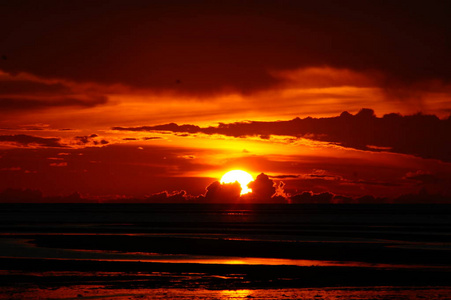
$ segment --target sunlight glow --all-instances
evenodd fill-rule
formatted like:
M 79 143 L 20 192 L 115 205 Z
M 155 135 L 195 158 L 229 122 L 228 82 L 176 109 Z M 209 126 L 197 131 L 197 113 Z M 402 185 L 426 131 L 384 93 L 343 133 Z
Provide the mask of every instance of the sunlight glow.
M 240 184 L 241 188 L 241 195 L 246 194 L 252 192 L 252 190 L 247 186 L 250 182 L 254 180 L 252 176 L 248 173 L 244 171 L 240 170 L 232 170 L 223 175 L 220 181 L 222 184 L 227 183 L 232 183 L 237 182 Z
M 242 299 L 255 298 L 251 296 L 252 292 L 251 290 L 246 290 L 242 289 L 244 290 L 224 290 L 220 291 L 220 298 L 218 299 Z

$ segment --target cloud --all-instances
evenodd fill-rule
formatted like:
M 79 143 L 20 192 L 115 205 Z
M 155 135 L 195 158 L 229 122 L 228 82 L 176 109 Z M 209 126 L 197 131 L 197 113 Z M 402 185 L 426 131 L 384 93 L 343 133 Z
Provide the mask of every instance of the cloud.
M 450 24 L 448 12 L 450 8 L 448 1 L 416 2 L 393 1 L 387 2 L 357 1 L 287 1 L 280 5 L 272 1 L 247 2 L 239 1 L 226 1 L 220 4 L 203 1 L 154 1 L 145 4 L 119 2 L 97 3 L 87 6 L 83 3 L 49 1 L 39 7 L 13 2 L 1 6 L 5 13 L 0 22 L 1 28 L 8 28 L 8 34 L 2 44 L 8 59 L 1 62 L 0 66 L 11 73 L 25 71 L 45 77 L 111 84 L 120 83 L 132 86 L 161 90 L 169 89 L 184 93 L 212 93 L 224 90 L 248 92 L 266 88 L 279 82 L 278 78 L 271 76 L 271 71 L 288 70 L 323 65 L 360 71 L 375 70 L 387 75 L 381 84 L 398 86 L 429 78 L 451 79 L 451 69 L 448 56 L 451 51 L 448 41 Z
M 237 202 L 240 197 L 241 190 L 241 186 L 238 182 L 226 184 L 222 184 L 218 181 L 215 181 L 209 185 L 206 189 L 205 199 L 207 202 L 228 203 L 232 203 Z
M 372 180 L 358 180 L 354 181 L 347 181 L 351 183 L 360 185 L 361 184 L 378 186 L 393 187 L 400 186 L 400 184 L 399 183 L 389 182 L 385 182 Z
M 416 204 L 451 203 L 451 197 L 443 195 L 439 193 L 430 193 L 423 189 L 418 192 L 420 193 L 406 194 L 394 198 L 378 197 L 371 195 L 366 195 L 358 197 L 352 197 L 341 195 L 337 195 L 330 192 L 314 193 L 310 191 L 306 191 L 290 196 L 275 195 L 262 201 L 263 199 L 254 198 L 244 195 L 240 197 L 238 184 L 220 184 L 217 180 L 208 186 L 206 195 L 190 195 L 185 190 L 181 190 L 170 192 L 166 191 L 158 192 L 142 198 L 133 198 L 120 195 L 115 195 L 108 197 L 100 197 L 96 196 L 92 197 L 82 196 L 78 191 L 64 196 L 44 196 L 40 190 L 34 189 L 18 189 L 8 188 L 0 192 L 0 203 L 94 203 L 98 202 L 123 203 L 223 203 L 227 204 L 246 203 L 250 201 L 254 201 L 254 203 L 284 203 L 288 205 L 293 204 L 391 204 Z
M 215 127 L 201 127 L 194 125 L 178 125 L 174 123 L 153 126 L 131 127 L 114 127 L 113 130 L 130 131 L 167 131 L 177 133 L 191 133 L 218 134 L 235 137 L 264 136 L 275 135 L 290 136 L 332 143 L 351 148 L 370 151 L 387 151 L 414 155 L 425 158 L 433 158 L 451 162 L 451 145 L 448 141 L 451 130 L 451 117 L 446 119 L 440 119 L 433 115 L 426 115 L 420 114 L 405 116 L 397 114 L 387 114 L 382 117 L 376 117 L 372 109 L 362 109 L 355 116 L 345 111 L 338 117 L 320 118 L 314 118 L 308 117 L 303 119 L 297 118 L 287 121 L 263 122 L 252 121 L 231 123 L 227 124 L 221 123 Z
M 91 107 L 106 103 L 108 99 L 104 96 L 93 96 L 81 98 L 64 97 L 60 96 L 54 96 L 46 98 L 28 98 L 19 96 L 14 98 L 10 97 L 0 97 L 0 109 L 10 112 L 19 111 L 30 110 L 34 110 L 57 107 L 67 107 L 71 106 L 82 107 Z
M 230 183 L 221 183 L 218 181 L 214 181 L 207 186 L 206 189 L 205 194 L 195 196 L 187 194 L 185 190 L 179 191 L 175 191 L 171 193 L 164 191 L 160 193 L 156 193 L 146 198 L 145 201 L 156 203 L 185 203 L 189 202 L 194 203 L 237 203 L 241 202 L 246 203 L 288 203 L 288 195 L 285 194 L 283 190 L 284 185 L 281 181 L 278 185 L 265 174 L 261 173 L 255 180 L 248 185 L 252 190 L 252 192 L 244 195 L 240 195 L 241 191 L 241 187 L 238 182 Z
M 418 170 L 414 172 L 409 172 L 405 175 L 404 179 L 412 180 L 416 181 L 420 184 L 435 184 L 439 182 L 440 181 L 438 177 L 437 177 L 433 174 L 429 172 L 421 170 Z
M 77 145 L 89 145 L 87 144 L 96 145 L 105 145 L 109 144 L 109 141 L 102 139 L 99 140 L 97 134 L 92 134 L 88 136 L 78 136 L 74 137 L 74 141 L 75 140 Z
M 276 192 L 276 188 L 274 185 L 274 181 L 270 179 L 269 178 L 266 174 L 262 173 L 257 176 L 255 180 L 249 183 L 248 186 L 252 191 L 252 197 L 257 200 L 260 201 L 268 201 Z
M 28 147 L 36 146 L 47 147 L 63 147 L 65 146 L 60 143 L 60 138 L 46 138 L 34 136 L 20 134 L 18 135 L 0 135 L 0 143 L 3 142 L 8 143 L 12 143 L 19 146 Z
M 92 107 L 107 103 L 108 99 L 107 97 L 84 87 L 78 84 L 61 81 L 44 79 L 28 74 L 24 73 L 13 75 L 5 73 L 0 70 L 0 109 L 8 113 L 26 111 L 40 110 L 49 108 L 68 107 L 78 107 L 85 108 Z
M 340 176 L 336 176 L 321 174 L 309 174 L 302 176 L 307 179 L 314 179 L 331 180 L 340 180 L 344 179 Z
M 311 192 L 303 192 L 303 193 L 295 195 L 291 197 L 291 203 L 298 204 L 304 204 L 308 203 L 321 204 L 331 203 L 334 196 L 332 193 L 327 192 L 316 194 L 315 194 Z
M 187 203 L 190 198 L 184 190 L 180 190 L 182 191 L 174 191 L 170 193 L 171 192 L 164 191 L 160 193 L 157 193 L 149 196 L 144 199 L 144 202 L 157 203 Z
M 75 192 L 69 195 L 61 196 L 44 196 L 41 190 L 33 189 L 17 189 L 9 188 L 0 192 L 0 203 L 93 203 L 98 202 L 97 199 L 91 199 L 82 197 L 81 193 Z
M 287 174 L 285 175 L 269 175 L 270 178 L 279 179 L 295 178 L 299 178 L 301 176 L 299 175 L 293 175 Z

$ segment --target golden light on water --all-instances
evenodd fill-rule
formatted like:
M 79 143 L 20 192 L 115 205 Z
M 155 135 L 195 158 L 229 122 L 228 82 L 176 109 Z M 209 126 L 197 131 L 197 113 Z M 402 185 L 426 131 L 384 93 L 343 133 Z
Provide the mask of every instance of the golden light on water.
M 224 290 L 220 291 L 220 299 L 243 299 L 254 298 L 251 296 L 252 292 L 251 290 L 250 290 L 243 289 L 241 290 Z

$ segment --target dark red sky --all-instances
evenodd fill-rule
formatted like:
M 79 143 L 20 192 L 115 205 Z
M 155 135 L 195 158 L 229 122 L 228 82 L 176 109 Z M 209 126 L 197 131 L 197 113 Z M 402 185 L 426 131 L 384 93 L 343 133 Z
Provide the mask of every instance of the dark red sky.
M 186 190 L 191 195 L 203 194 L 207 186 L 231 169 L 242 169 L 255 176 L 264 172 L 277 184 L 283 180 L 286 194 L 327 192 L 354 197 L 368 195 L 391 197 L 422 191 L 449 195 L 451 146 L 449 141 L 451 102 L 451 38 L 450 3 L 443 1 L 228 1 L 222 3 L 204 1 L 8 1 L 0 4 L 0 188 L 40 189 L 45 195 L 66 195 L 76 191 L 87 197 L 141 197 L 164 191 Z

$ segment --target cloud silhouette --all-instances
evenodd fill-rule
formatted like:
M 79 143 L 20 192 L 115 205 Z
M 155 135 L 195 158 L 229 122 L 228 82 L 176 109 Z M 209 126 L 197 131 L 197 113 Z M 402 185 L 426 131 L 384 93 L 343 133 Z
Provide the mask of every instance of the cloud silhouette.
M 105 145 L 109 144 L 109 141 L 102 139 L 101 140 L 95 139 L 99 136 L 96 134 L 92 134 L 88 136 L 78 136 L 74 137 L 74 139 L 78 145 L 86 145 L 90 144 L 97 145 Z
M 240 198 L 241 188 L 240 184 L 237 182 L 232 183 L 222 184 L 218 181 L 215 181 L 209 185 L 206 189 L 205 200 L 208 202 L 230 203 L 236 202 Z
M 143 198 L 134 198 L 117 195 L 108 198 L 102 197 L 84 197 L 78 192 L 62 196 L 44 196 L 40 190 L 32 189 L 19 189 L 7 188 L 0 192 L 0 203 L 96 203 L 100 202 L 111 203 L 231 203 L 235 204 L 240 202 L 244 203 L 248 203 L 249 198 L 245 195 L 240 198 L 238 186 L 234 184 L 228 184 L 222 185 L 216 181 L 207 187 L 207 196 L 199 195 L 195 196 L 188 194 L 183 190 L 170 192 L 166 191 L 156 193 Z M 329 192 L 315 193 L 308 191 L 293 195 L 286 198 L 279 196 L 274 196 L 266 201 L 258 201 L 254 198 L 250 199 L 256 203 L 299 204 L 382 204 L 390 203 L 403 204 L 416 204 L 451 203 L 451 197 L 437 193 L 430 193 L 423 189 L 418 192 L 420 193 L 405 194 L 395 198 L 382 198 L 371 195 L 366 195 L 359 197 L 352 197 L 340 195 L 335 195 Z
M 291 197 L 291 203 L 298 204 L 305 204 L 309 203 L 314 204 L 323 204 L 332 203 L 332 199 L 334 198 L 334 194 L 328 192 L 318 193 L 320 194 L 315 194 L 309 191 L 307 191 L 300 194 L 295 195 Z
M 434 184 L 439 182 L 440 181 L 438 177 L 433 174 L 432 173 L 420 170 L 415 171 L 417 172 L 408 172 L 405 176 L 404 178 L 407 179 L 416 181 L 420 184 Z
M 182 190 L 183 191 L 175 191 L 171 193 L 166 191 L 160 192 L 162 193 L 157 193 L 149 196 L 144 199 L 144 202 L 159 203 L 186 203 L 191 198 L 187 195 L 186 191 Z
M 274 181 L 269 178 L 267 174 L 262 173 L 257 176 L 255 180 L 249 183 L 248 186 L 252 191 L 252 197 L 258 201 L 260 201 L 267 202 L 276 192 L 276 188 L 274 185 Z
M 263 122 L 252 121 L 248 122 L 222 123 L 215 127 L 210 126 L 204 128 L 194 125 L 178 125 L 174 123 L 154 126 L 130 127 L 114 127 L 113 130 L 130 131 L 167 131 L 177 133 L 191 133 L 218 134 L 235 137 L 260 136 L 282 135 L 333 143 L 346 147 L 370 151 L 387 151 L 413 155 L 425 158 L 439 159 L 447 162 L 451 162 L 451 143 L 449 143 L 449 134 L 451 130 L 451 117 L 442 120 L 433 115 L 426 115 L 420 114 L 405 116 L 397 114 L 387 114 L 382 117 L 376 117 L 372 109 L 363 109 L 354 115 L 344 111 L 340 116 L 325 118 L 314 118 L 308 117 L 303 119 L 297 118 L 287 121 Z
M 28 147 L 38 145 L 36 146 L 47 147 L 63 147 L 65 146 L 60 143 L 60 138 L 46 138 L 34 136 L 20 134 L 18 135 L 0 135 L 0 142 L 4 142 L 13 143 L 20 146 Z

